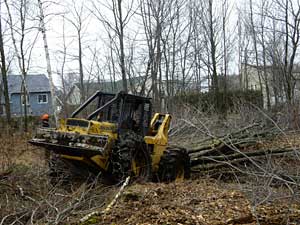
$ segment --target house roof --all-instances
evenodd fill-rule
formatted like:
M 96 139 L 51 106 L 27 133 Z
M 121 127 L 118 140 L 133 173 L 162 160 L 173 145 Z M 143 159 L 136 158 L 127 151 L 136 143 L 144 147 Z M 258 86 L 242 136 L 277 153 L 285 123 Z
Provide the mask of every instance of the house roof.
M 32 92 L 50 92 L 50 86 L 48 78 L 43 74 L 38 74 L 36 75 L 27 75 L 26 78 L 26 82 L 27 90 L 29 93 Z M 8 78 L 8 90 L 10 94 L 15 93 L 20 93 L 21 91 L 22 78 L 21 75 L 9 75 Z

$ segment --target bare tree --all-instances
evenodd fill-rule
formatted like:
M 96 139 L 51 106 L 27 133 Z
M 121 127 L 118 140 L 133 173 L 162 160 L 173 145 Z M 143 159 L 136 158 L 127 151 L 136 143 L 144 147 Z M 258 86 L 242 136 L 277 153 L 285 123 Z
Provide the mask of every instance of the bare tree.
M 281 47 L 284 42 L 283 38 L 283 34 L 282 32 L 278 32 L 278 23 L 275 19 L 271 18 L 270 25 L 269 39 L 267 43 L 266 52 L 267 61 L 271 66 L 271 71 L 272 75 L 271 80 L 271 86 L 273 90 L 274 100 L 275 106 L 277 106 L 279 102 L 283 102 L 284 90 L 283 86 L 284 82 L 284 78 L 282 75 L 281 67 L 282 65 L 282 55 L 284 55 L 282 47 Z
M 251 0 L 250 0 L 249 5 L 250 3 L 250 27 L 249 25 L 251 32 L 252 38 L 254 50 L 255 57 L 256 67 L 259 68 L 259 56 L 257 42 L 257 33 L 255 28 L 254 19 L 253 5 L 253 1 Z M 259 86 L 260 90 L 262 90 L 262 79 L 261 70 L 259 69 L 256 71 L 258 72 Z
M 29 18 L 34 11 L 30 12 L 30 5 L 28 0 L 23 0 L 14 3 L 10 5 L 7 0 L 4 0 L 6 7 L 8 15 L 8 21 L 10 28 L 11 33 L 11 37 L 18 63 L 18 66 L 21 73 L 22 82 L 21 87 L 21 91 L 22 95 L 20 103 L 21 107 L 23 104 L 24 114 L 24 131 L 27 132 L 28 130 L 28 111 L 30 106 L 28 103 L 28 92 L 26 82 L 27 73 L 30 67 L 32 51 L 37 40 L 39 32 L 34 25 L 28 26 L 26 22 L 29 22 Z M 14 22 L 12 13 L 11 8 L 14 9 L 16 19 L 19 24 Z M 30 36 L 29 40 L 26 39 Z M 15 37 L 18 36 L 18 39 Z
M 161 40 L 162 28 L 161 24 L 163 20 L 164 12 L 164 7 L 165 2 L 161 1 L 154 2 L 148 1 L 142 1 L 140 5 L 142 20 L 143 18 L 144 31 L 146 38 L 147 45 L 148 51 L 148 64 L 146 70 L 146 77 L 150 71 L 151 83 L 151 88 L 147 91 L 153 93 L 152 95 L 154 103 L 154 108 L 159 109 L 161 105 L 160 102 L 158 84 L 158 80 L 159 66 L 161 62 Z
M 127 81 L 125 65 L 125 61 L 124 44 L 124 28 L 125 24 L 123 19 L 122 10 L 122 0 L 117 0 L 117 8 L 113 0 L 113 8 L 116 27 L 116 30 L 119 38 L 120 50 L 120 64 L 122 77 L 123 85 L 123 89 L 126 93 L 127 91 Z
M 228 64 L 229 58 L 228 49 L 229 47 L 227 37 L 227 28 L 228 10 L 228 2 L 227 0 L 223 0 L 222 5 L 222 30 L 223 48 L 223 91 L 223 100 L 225 109 L 224 110 L 224 115 L 226 115 L 227 111 L 227 82 Z
M 170 97 L 174 95 L 175 82 L 179 84 L 178 79 L 176 80 L 175 75 L 177 74 L 176 69 L 177 65 L 176 60 L 179 56 L 178 52 L 181 48 L 182 58 L 181 64 L 183 71 L 186 71 L 186 59 L 183 55 L 188 53 L 188 48 L 190 44 L 190 39 L 186 42 L 184 38 L 181 38 L 182 41 L 181 46 L 179 42 L 180 28 L 179 18 L 183 3 L 177 0 L 175 1 L 140 1 L 140 13 L 143 22 L 143 26 L 147 49 L 145 50 L 147 53 L 147 65 L 145 70 L 146 78 L 150 76 L 151 82 L 151 87 L 148 91 L 148 94 L 152 93 L 155 107 L 160 111 L 164 105 L 162 99 L 169 96 Z M 186 29 L 190 26 L 186 25 Z
M 40 13 L 39 17 L 40 21 L 40 26 L 43 37 L 44 44 L 45 56 L 47 64 L 47 72 L 49 79 L 50 83 L 51 95 L 52 104 L 55 122 L 57 126 L 58 124 L 56 100 L 55 88 L 52 75 L 51 64 L 49 50 L 47 39 L 45 22 L 45 18 L 43 8 L 43 4 L 41 0 L 38 0 L 38 4 Z
M 74 0 L 73 3 L 73 8 L 71 9 L 72 17 L 73 18 L 66 17 L 67 20 L 72 24 L 76 31 L 78 46 L 78 55 L 76 58 L 78 59 L 79 73 L 79 79 L 81 95 L 81 103 L 84 102 L 85 98 L 87 97 L 85 92 L 84 83 L 84 76 L 83 55 L 83 45 L 82 40 L 83 42 L 83 36 L 85 32 L 86 27 L 86 23 L 89 18 L 89 13 L 88 15 L 85 11 L 84 5 L 83 1 L 79 7 L 77 7 L 77 5 Z
M 209 0 L 208 3 L 208 22 L 207 26 L 208 32 L 207 31 L 209 41 L 210 49 L 211 52 L 210 52 L 212 71 L 212 86 L 215 97 L 215 101 L 217 108 L 219 105 L 219 96 L 218 98 L 219 92 L 219 86 L 217 70 L 217 55 L 216 57 L 217 51 L 217 45 L 214 23 L 215 23 L 213 17 L 213 0 Z
M 296 82 L 296 78 L 294 77 L 293 70 L 299 45 L 300 35 L 299 31 L 300 25 L 300 5 L 291 0 L 281 1 L 276 0 L 270 1 L 262 1 L 256 13 L 253 7 L 252 0 L 250 2 L 250 25 L 252 33 L 252 38 L 255 55 L 256 66 L 260 81 L 260 87 L 264 86 L 265 97 L 267 101 L 267 106 L 269 109 L 271 105 L 270 94 L 271 96 L 270 83 L 272 81 L 275 100 L 278 104 L 278 96 L 283 86 L 285 94 L 285 98 L 288 103 L 292 105 L 294 98 L 294 94 Z M 267 62 L 271 63 L 272 67 L 267 66 Z M 257 17 L 258 22 L 254 22 Z
M 58 60 L 61 62 L 61 65 L 59 69 L 57 69 L 58 71 L 57 73 L 60 75 L 62 87 L 62 94 L 61 98 L 62 104 L 62 109 L 64 113 L 64 114 L 66 118 L 69 114 L 69 111 L 67 103 L 68 93 L 70 90 L 67 89 L 67 87 L 65 75 L 65 69 L 67 53 L 66 37 L 65 32 L 65 18 L 63 14 L 62 35 L 62 39 L 63 49 L 60 51 L 58 52 L 62 55 L 62 59 Z
M 202 57 L 203 63 L 207 66 L 208 74 L 211 78 L 211 89 L 214 97 L 213 101 L 217 111 L 221 110 L 220 105 L 221 105 L 219 81 L 218 70 L 218 66 L 221 54 L 220 37 L 222 33 L 221 21 L 216 17 L 216 13 L 215 2 L 212 0 L 207 1 L 201 1 L 200 8 L 198 12 L 199 17 L 202 30 L 203 28 L 203 40 L 205 44 L 204 47 L 206 55 Z
M 265 88 L 265 93 L 267 101 L 267 108 L 270 109 L 271 107 L 270 94 L 269 81 L 270 79 L 267 72 L 266 52 L 265 30 L 266 30 L 265 26 L 266 20 L 266 10 L 268 6 L 267 2 L 262 2 L 261 8 L 260 25 L 260 39 L 259 41 L 261 45 L 262 50 L 262 54 L 263 72 L 262 80 L 263 80 Z
M 113 47 L 113 42 L 111 38 L 110 37 L 109 52 L 109 56 L 105 59 L 107 59 L 107 61 L 110 77 L 112 89 L 113 92 L 115 92 L 117 91 L 116 82 L 116 74 L 115 61 L 113 51 L 112 45 Z M 123 84 L 123 89 L 124 87 L 124 82 Z
M 190 55 L 191 51 L 192 33 L 194 24 L 193 23 L 194 18 L 192 6 L 188 5 L 186 10 L 188 13 L 187 23 L 183 29 L 181 33 L 185 33 L 186 36 L 181 46 L 180 47 L 180 52 L 181 56 L 180 59 L 181 63 L 182 83 L 182 91 L 185 91 L 186 87 L 186 86 L 189 82 L 190 81 L 189 74 L 192 68 L 193 68 L 194 60 Z
M 5 109 L 7 122 L 10 126 L 11 121 L 10 102 L 9 98 L 8 85 L 7 74 L 6 57 L 4 47 L 3 35 L 2 26 L 2 19 L 1 14 L 2 16 L 1 9 L 1 1 L 0 4 L 0 51 L 1 63 L 0 61 L 1 73 L 2 77 L 3 91 L 5 105 Z M 2 95 L 1 91 L 0 93 L 0 97 Z M 2 86 L 1 83 L 0 86 Z M 1 103 L 1 99 L 0 101 Z M 2 107 L 1 105 L 0 107 Z
M 97 5 L 93 0 L 92 3 L 93 9 L 90 10 L 94 15 L 104 26 L 108 34 L 109 39 L 113 41 L 112 43 L 114 47 L 114 51 L 117 54 L 121 73 L 123 91 L 128 93 L 127 77 L 128 79 L 127 70 L 125 59 L 126 58 L 125 53 L 125 32 L 126 26 L 129 22 L 131 18 L 135 13 L 134 6 L 134 1 L 128 1 L 128 5 L 124 6 L 124 1 L 120 0 L 114 0 L 109 3 L 107 1 L 106 4 L 99 1 L 98 0 Z M 102 10 L 100 8 L 102 7 L 108 9 L 112 13 L 113 19 L 112 21 L 108 20 L 106 16 L 104 15 Z
M 285 45 L 284 64 L 284 68 L 283 68 L 286 86 L 286 95 L 288 103 L 292 103 L 294 96 L 295 78 L 293 75 L 294 62 L 299 45 L 300 37 L 300 6 L 299 2 L 295 4 L 292 0 L 287 0 L 283 4 L 280 0 L 275 2 L 284 10 L 285 16 L 284 14 L 285 32 Z M 289 52 L 290 49 L 290 54 Z

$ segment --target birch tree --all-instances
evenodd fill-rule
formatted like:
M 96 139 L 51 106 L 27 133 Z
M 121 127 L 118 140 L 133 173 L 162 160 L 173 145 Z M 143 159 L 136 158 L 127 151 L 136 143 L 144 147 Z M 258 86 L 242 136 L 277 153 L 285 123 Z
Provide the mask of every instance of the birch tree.
M 54 117 L 56 125 L 58 125 L 57 113 L 56 96 L 55 92 L 55 88 L 52 75 L 51 64 L 49 50 L 46 32 L 45 19 L 43 8 L 42 0 L 38 0 L 39 11 L 40 13 L 39 17 L 40 21 L 40 29 L 43 37 L 45 56 L 47 64 L 47 72 L 50 84 L 51 96 L 52 104 L 54 115 Z
M 8 15 L 8 23 L 10 28 L 11 38 L 13 44 L 18 66 L 20 71 L 22 83 L 21 86 L 21 91 L 23 98 L 21 97 L 20 101 L 20 105 L 23 105 L 24 113 L 23 111 L 24 119 L 24 131 L 27 132 L 28 130 L 28 115 L 29 105 L 27 100 L 28 96 L 28 92 L 26 82 L 27 73 L 29 69 L 31 61 L 32 52 L 35 44 L 37 40 L 39 32 L 36 28 L 37 26 L 33 24 L 29 24 L 29 20 L 28 18 L 34 14 L 34 11 L 29 11 L 33 9 L 28 0 L 22 0 L 9 4 L 7 0 L 4 0 L 6 7 Z M 14 15 L 11 13 L 13 8 Z M 14 18 L 17 22 L 13 21 Z M 31 22 L 34 21 L 32 18 Z

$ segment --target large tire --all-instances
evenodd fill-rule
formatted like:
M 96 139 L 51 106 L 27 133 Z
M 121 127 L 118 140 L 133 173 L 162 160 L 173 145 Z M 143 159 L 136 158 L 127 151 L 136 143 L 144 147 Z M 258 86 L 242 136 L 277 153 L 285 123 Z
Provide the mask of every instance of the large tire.
M 173 146 L 168 146 L 164 152 L 160 160 L 159 164 L 159 168 L 157 173 L 158 177 L 158 181 L 163 182 L 181 181 L 181 180 L 190 178 L 190 158 L 187 152 L 184 148 Z
M 147 146 L 144 141 L 143 137 L 131 131 L 128 131 L 120 135 L 112 151 L 111 160 L 112 169 L 112 173 L 113 179 L 117 182 L 121 182 L 125 180 L 129 176 L 131 177 L 131 181 L 147 181 L 151 179 L 152 170 L 151 163 L 151 158 Z

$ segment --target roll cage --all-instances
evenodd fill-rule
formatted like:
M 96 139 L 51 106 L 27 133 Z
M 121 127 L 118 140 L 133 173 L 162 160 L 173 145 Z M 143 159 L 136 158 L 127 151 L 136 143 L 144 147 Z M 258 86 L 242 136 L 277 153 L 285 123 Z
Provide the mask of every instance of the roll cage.
M 88 99 L 72 113 L 71 118 L 76 118 L 76 116 L 92 104 L 96 102 L 96 109 L 85 118 L 88 120 L 96 120 L 101 122 L 105 122 L 116 123 L 118 126 L 118 130 L 120 131 L 128 129 L 132 130 L 142 135 L 146 135 L 149 129 L 151 118 L 152 106 L 151 102 L 151 98 L 143 97 L 122 92 L 115 94 L 98 91 Z

